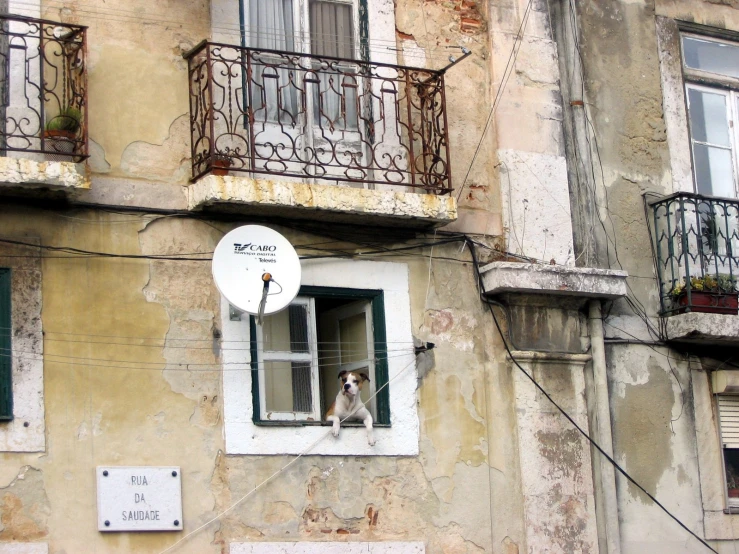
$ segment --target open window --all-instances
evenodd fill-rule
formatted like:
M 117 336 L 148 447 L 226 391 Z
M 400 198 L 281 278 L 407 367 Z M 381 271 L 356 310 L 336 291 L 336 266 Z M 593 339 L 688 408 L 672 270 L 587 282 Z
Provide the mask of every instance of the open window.
M 299 295 L 286 310 L 264 318 L 263 324 L 258 326 L 252 317 L 252 382 L 255 424 L 319 424 L 338 393 L 338 373 L 343 370 L 366 373 L 371 380 L 362 389 L 362 398 L 378 426 L 390 424 L 387 386 L 376 397 L 372 397 L 387 381 L 387 352 L 384 323 L 383 291 L 313 287 L 303 287 Z

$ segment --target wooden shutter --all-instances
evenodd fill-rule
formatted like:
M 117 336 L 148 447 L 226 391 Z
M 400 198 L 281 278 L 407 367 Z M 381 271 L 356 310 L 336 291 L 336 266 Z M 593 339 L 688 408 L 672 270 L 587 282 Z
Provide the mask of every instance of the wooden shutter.
M 11 273 L 9 269 L 0 268 L 0 420 L 11 420 L 13 417 L 12 384 L 11 374 L 12 368 L 11 335 Z
M 722 445 L 726 448 L 739 449 L 739 395 L 718 395 L 718 403 Z

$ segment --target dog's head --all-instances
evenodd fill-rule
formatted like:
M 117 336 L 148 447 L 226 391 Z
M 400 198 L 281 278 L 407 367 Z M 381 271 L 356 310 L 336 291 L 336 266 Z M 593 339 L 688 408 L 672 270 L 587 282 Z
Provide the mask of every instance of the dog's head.
M 361 391 L 364 381 L 371 381 L 366 373 L 354 371 L 349 372 L 344 370 L 340 372 L 338 376 L 340 381 L 341 390 L 344 395 L 355 396 Z

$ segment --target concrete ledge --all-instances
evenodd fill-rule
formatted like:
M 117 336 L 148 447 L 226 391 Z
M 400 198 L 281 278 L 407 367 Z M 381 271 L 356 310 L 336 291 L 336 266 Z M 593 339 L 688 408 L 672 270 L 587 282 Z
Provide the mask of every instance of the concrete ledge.
M 245 177 L 207 175 L 188 187 L 188 208 L 192 210 L 217 209 L 248 214 L 283 215 L 291 217 L 312 218 L 320 212 L 322 221 L 383 224 L 390 226 L 435 227 L 454 221 L 457 217 L 456 201 L 453 197 L 384 190 L 371 190 L 341 186 L 319 185 Z
M 739 346 L 739 316 L 691 312 L 672 316 L 665 318 L 665 324 L 667 340 L 674 342 L 708 345 Z
M 0 187 L 29 188 L 46 188 L 58 190 L 90 189 L 90 180 L 85 171 L 83 164 L 76 164 L 71 162 L 53 161 L 38 161 L 22 158 L 0 157 Z
M 538 264 L 507 262 L 494 262 L 485 266 L 481 269 L 486 295 L 495 295 L 509 293 L 559 295 L 586 298 L 600 298 L 613 299 L 627 295 L 626 279 L 629 275 L 625 271 Z

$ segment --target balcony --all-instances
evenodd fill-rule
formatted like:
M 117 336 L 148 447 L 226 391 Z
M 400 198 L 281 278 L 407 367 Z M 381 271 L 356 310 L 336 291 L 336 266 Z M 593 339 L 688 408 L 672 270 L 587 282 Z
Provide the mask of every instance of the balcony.
M 455 220 L 457 207 L 452 195 L 443 72 L 362 61 L 256 49 L 204 42 L 188 53 L 192 151 L 192 183 L 189 195 L 192 210 L 219 204 L 252 206 L 261 212 L 297 214 L 296 210 L 329 212 L 334 220 L 343 215 L 384 215 L 433 225 Z
M 674 341 L 706 344 L 739 344 L 739 318 L 734 317 L 737 313 L 737 281 L 739 277 L 739 200 L 702 196 L 697 194 L 680 192 L 650 203 L 652 222 L 654 229 L 660 296 L 661 316 L 671 316 L 666 321 L 668 338 Z
M 84 175 L 74 164 L 88 158 L 87 129 L 86 27 L 11 15 L 0 15 L 0 159 L 0 184 L 14 187 L 85 188 L 89 185 Z

